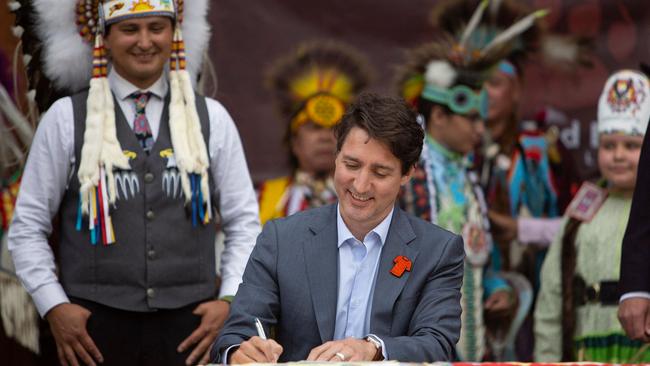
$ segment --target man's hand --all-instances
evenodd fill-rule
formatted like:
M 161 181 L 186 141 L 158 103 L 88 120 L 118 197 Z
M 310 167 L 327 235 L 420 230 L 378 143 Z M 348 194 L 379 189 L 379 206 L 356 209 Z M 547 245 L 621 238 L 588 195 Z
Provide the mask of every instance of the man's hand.
M 230 357 L 229 365 L 230 364 L 261 363 L 277 363 L 278 360 L 283 351 L 282 346 L 272 339 L 267 339 L 265 340 L 257 336 L 254 336 L 247 341 L 243 342 L 235 352 Z
M 506 214 L 499 213 L 493 210 L 488 210 L 488 217 L 492 226 L 497 237 L 498 241 L 506 242 L 508 243 L 517 238 L 518 231 L 517 220 Z
M 512 309 L 516 303 L 513 297 L 511 292 L 507 290 L 498 290 L 489 296 L 486 300 L 484 304 L 484 308 L 486 312 L 493 314 L 494 316 L 505 315 L 509 314 Z
M 87 321 L 91 315 L 90 311 L 76 304 L 62 303 L 51 309 L 45 316 L 50 326 L 56 342 L 57 352 L 60 364 L 64 366 L 76 366 L 80 365 L 77 357 L 87 365 L 94 366 L 96 365 L 95 361 L 103 363 L 103 356 L 88 333 L 86 327 Z
M 186 365 L 191 365 L 197 363 L 206 364 L 209 360 L 210 347 L 216 338 L 224 323 L 228 315 L 230 307 L 228 302 L 220 300 L 215 300 L 202 303 L 193 311 L 193 314 L 201 316 L 201 322 L 199 326 L 193 333 L 180 343 L 177 350 L 180 354 L 193 345 L 197 344 L 186 360 Z
M 377 353 L 377 348 L 370 342 L 363 339 L 349 338 L 346 339 L 326 342 L 322 345 L 312 349 L 306 361 L 326 361 L 343 362 L 372 361 Z
M 638 340 L 645 342 L 650 342 L 650 299 L 638 297 L 635 297 L 626 299 L 619 304 L 618 313 L 618 318 L 622 326 L 626 333 L 631 339 Z

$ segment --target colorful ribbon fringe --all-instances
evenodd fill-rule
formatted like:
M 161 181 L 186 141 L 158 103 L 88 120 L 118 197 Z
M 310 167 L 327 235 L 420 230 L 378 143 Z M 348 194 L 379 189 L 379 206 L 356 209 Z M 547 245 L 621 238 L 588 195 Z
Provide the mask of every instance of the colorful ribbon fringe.
M 92 245 L 96 245 L 100 239 L 104 245 L 109 245 L 115 243 L 115 237 L 109 208 L 108 195 L 106 189 L 106 176 L 104 168 L 100 167 L 100 180 L 98 186 L 90 188 L 90 197 L 88 211 L 89 215 L 88 220 L 88 226 L 90 233 L 90 241 Z M 76 227 L 77 231 L 81 231 L 83 226 L 83 219 L 81 203 L 81 197 L 79 201 Z
M 8 230 L 12 217 L 20 183 L 21 171 L 17 171 L 7 182 L 3 181 L 0 181 L 0 233 Z
M 211 217 L 211 210 L 209 198 L 207 202 L 207 207 L 204 207 L 203 201 L 203 193 L 202 195 L 200 180 L 201 178 L 199 174 L 189 174 L 191 187 L 191 191 L 192 223 L 193 227 L 197 227 L 200 221 L 203 225 L 209 224 Z

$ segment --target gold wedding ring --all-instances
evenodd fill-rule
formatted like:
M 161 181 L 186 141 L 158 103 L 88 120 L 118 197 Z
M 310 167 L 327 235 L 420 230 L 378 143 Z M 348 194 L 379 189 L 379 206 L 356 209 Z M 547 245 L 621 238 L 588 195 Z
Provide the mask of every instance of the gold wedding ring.
M 341 361 L 345 361 L 346 357 L 343 353 L 339 352 L 336 352 L 335 355 L 336 357 L 340 358 Z

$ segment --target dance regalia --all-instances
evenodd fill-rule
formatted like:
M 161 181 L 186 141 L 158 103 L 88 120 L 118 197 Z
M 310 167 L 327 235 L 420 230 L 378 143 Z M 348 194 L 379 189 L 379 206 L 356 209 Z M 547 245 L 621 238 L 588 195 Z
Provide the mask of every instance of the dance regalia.
M 575 331 L 573 337 L 573 353 L 578 361 L 614 363 L 650 362 L 650 351 L 642 352 L 637 359 L 633 360 L 643 345 L 640 341 L 633 341 L 626 336 L 617 317 L 618 303 L 618 296 L 614 296 L 614 301 L 604 303 L 595 299 L 584 300 L 588 295 L 589 289 L 599 285 L 605 292 L 603 283 L 618 283 L 621 258 L 621 245 L 629 215 L 631 204 L 631 198 L 610 194 L 590 222 L 580 223 L 574 243 L 577 252 L 574 280 L 574 297 L 578 303 L 574 305 L 575 317 Z M 560 361 L 562 354 L 562 271 L 561 267 L 562 241 L 568 219 L 566 219 L 563 228 L 550 248 L 542 269 L 541 278 L 542 282 L 535 313 L 535 322 L 536 344 L 535 348 L 536 360 L 544 362 Z
M 562 230 L 551 247 L 542 270 L 542 285 L 535 313 L 536 353 L 538 361 L 585 361 L 609 363 L 650 362 L 650 352 L 646 345 L 626 337 L 617 316 L 619 302 L 641 297 L 645 294 L 626 289 L 618 280 L 626 278 L 620 271 L 627 262 L 622 259 L 622 252 L 629 255 L 624 238 L 632 204 L 631 187 L 617 182 L 631 172 L 642 177 L 644 165 L 634 167 L 641 145 L 636 146 L 632 141 L 640 141 L 646 133 L 650 114 L 650 81 L 646 75 L 634 70 L 621 70 L 608 77 L 598 103 L 597 130 L 600 141 L 599 155 L 602 159 L 599 166 L 605 179 L 598 186 L 588 182 L 584 183 L 567 209 Z M 619 150 L 624 143 L 627 157 L 621 159 Z M 622 171 L 610 168 L 621 164 L 629 168 Z M 612 136 L 630 138 L 615 142 L 611 141 Z
M 492 244 L 485 202 L 476 175 L 468 170 L 469 163 L 466 158 L 445 148 L 427 135 L 420 163 L 409 184 L 404 189 L 400 202 L 405 210 L 423 219 L 434 223 L 446 229 L 463 236 L 466 255 L 461 303 L 463 309 L 461 334 L 457 349 L 460 359 L 468 361 L 481 361 L 486 352 L 485 327 L 483 320 L 483 300 L 496 290 L 509 289 L 507 283 L 492 273 L 485 271 Z
M 292 176 L 286 176 L 268 180 L 263 182 L 260 187 L 258 197 L 260 208 L 260 220 L 262 225 L 270 220 L 287 216 L 308 209 L 322 206 L 336 201 L 336 195 L 331 177 L 324 179 L 314 179 L 306 173 L 298 171 Z
M 9 179 L 0 181 L 0 238 L 4 237 L 4 234 L 8 229 L 11 219 L 20 182 L 21 172 L 15 172 Z
M 485 148 L 483 155 L 478 157 L 476 165 L 481 175 L 481 185 L 485 193 L 488 207 L 500 213 L 509 215 L 515 219 L 520 217 L 551 218 L 560 216 L 576 190 L 577 183 L 569 168 L 570 160 L 553 132 L 545 132 L 530 123 L 517 137 L 510 152 L 495 144 Z M 492 253 L 492 265 L 495 270 L 516 269 L 527 277 L 536 290 L 539 286 L 539 274 L 546 250 L 531 246 L 524 246 L 516 242 L 510 243 L 497 242 Z
M 26 291 L 16 277 L 14 265 L 7 247 L 7 235 L 20 185 L 21 172 L 19 169 L 6 179 L 0 179 L 0 349 L 6 350 L 8 359 L 23 365 L 33 365 L 37 364 L 40 351 L 38 315 L 31 299 Z

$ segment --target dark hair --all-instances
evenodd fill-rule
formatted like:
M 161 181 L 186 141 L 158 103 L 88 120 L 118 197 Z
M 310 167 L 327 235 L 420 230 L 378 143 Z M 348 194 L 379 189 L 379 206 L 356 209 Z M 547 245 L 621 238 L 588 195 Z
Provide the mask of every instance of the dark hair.
M 450 115 L 454 114 L 448 106 L 444 104 L 433 102 L 423 98 L 420 96 L 418 99 L 417 108 L 417 112 L 423 117 L 424 127 L 428 127 L 431 114 L 431 112 L 436 106 L 442 109 L 442 110 L 446 115 Z
M 390 150 L 401 162 L 402 175 L 405 175 L 418 162 L 423 146 L 424 132 L 421 126 L 417 123 L 416 114 L 410 106 L 400 98 L 379 95 L 372 93 L 362 93 L 357 98 L 355 102 L 350 105 L 341 122 L 334 129 L 337 142 L 337 153 L 341 150 L 343 144 L 351 129 L 355 127 L 363 129 L 370 137 L 386 145 Z

